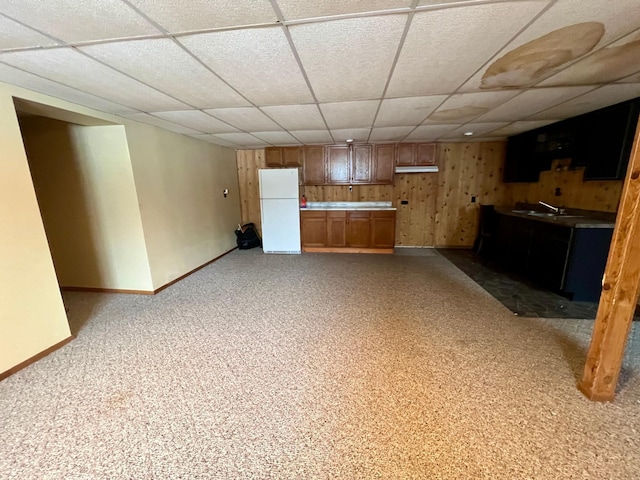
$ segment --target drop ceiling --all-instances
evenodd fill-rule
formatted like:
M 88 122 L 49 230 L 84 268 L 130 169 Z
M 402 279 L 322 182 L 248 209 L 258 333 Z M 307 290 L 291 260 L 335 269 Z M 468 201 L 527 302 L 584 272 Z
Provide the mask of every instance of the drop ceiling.
M 473 139 L 497 139 L 640 96 L 640 6 L 637 0 L 369 0 L 193 0 L 185 3 L 172 0 L 0 0 L 0 82 L 16 85 L 108 113 L 149 124 L 231 148 L 260 148 L 272 145 L 340 143 L 349 138 L 363 142 L 442 141 L 469 141 L 466 132 L 474 132 Z

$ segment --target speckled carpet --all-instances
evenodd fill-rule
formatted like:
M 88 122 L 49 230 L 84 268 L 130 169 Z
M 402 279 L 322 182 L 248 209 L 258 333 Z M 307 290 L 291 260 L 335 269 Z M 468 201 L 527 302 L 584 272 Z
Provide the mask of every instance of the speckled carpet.
M 299 256 L 264 255 L 258 250 L 234 252 L 153 297 L 115 294 L 66 293 L 65 301 L 77 340 L 0 383 L 0 479 L 512 479 L 640 479 L 640 385 L 635 324 L 616 403 L 601 404 L 588 401 L 576 390 L 593 321 L 564 319 L 560 321 L 516 317 L 438 253 L 383 255 L 306 254 Z

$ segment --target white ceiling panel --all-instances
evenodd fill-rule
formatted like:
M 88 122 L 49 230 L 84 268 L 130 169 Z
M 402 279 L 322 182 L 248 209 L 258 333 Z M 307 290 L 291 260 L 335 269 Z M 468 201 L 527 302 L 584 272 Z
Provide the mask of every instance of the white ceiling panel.
M 410 97 L 390 99 L 383 100 L 375 122 L 375 127 L 409 126 L 410 125 L 414 126 L 421 123 L 429 115 L 447 98 L 447 95 L 433 95 L 435 96 L 417 97 Z
M 281 27 L 238 30 L 180 37 L 179 40 L 213 70 L 258 106 L 300 103 L 312 103 L 313 99 L 283 32 Z
M 59 43 L 39 33 L 16 22 L 8 18 L 0 16 L 0 31 L 2 34 L 0 37 L 0 50 L 24 47 L 38 47 L 58 45 Z
M 421 125 L 416 128 L 404 141 L 432 141 L 436 140 L 440 138 L 447 133 L 455 128 L 455 125 Z
M 295 136 L 298 140 L 304 144 L 328 144 L 333 142 L 329 131 L 325 130 L 307 130 L 301 131 L 291 130 L 290 133 Z
M 311 2 L 302 2 L 299 0 L 276 0 L 286 21 L 287 20 L 332 16 L 353 13 L 388 10 L 402 8 L 407 8 L 412 4 L 411 0 L 352 0 L 348 1 L 340 0 L 318 0 Z
M 531 130 L 539 128 L 554 122 L 553 120 L 549 120 L 545 121 L 518 121 L 489 132 L 491 135 L 498 136 L 506 136 L 506 137 L 514 135 Z
M 129 0 L 150 18 L 172 33 L 235 26 L 242 26 L 266 23 L 276 23 L 277 17 L 268 0 L 220 0 L 213 2 L 209 0 L 189 0 L 188 4 L 178 6 L 174 0 Z
M 19 86 L 57 98 L 88 107 L 93 108 L 99 111 L 106 112 L 118 115 L 131 113 L 135 113 L 135 110 L 83 92 L 35 75 L 4 64 L 0 64 L 0 81 Z
M 301 143 L 299 141 L 287 132 L 282 131 L 268 132 L 264 132 L 254 131 L 253 135 L 266 142 L 271 144 L 278 145 L 298 145 Z
M 206 112 L 217 118 L 234 126 L 241 130 L 250 131 L 277 131 L 282 129 L 265 114 L 255 107 L 243 107 L 239 108 L 207 109 Z
M 389 86 L 388 96 L 415 96 L 450 93 L 455 91 L 463 83 L 537 14 L 547 2 L 533 1 L 508 2 L 419 12 L 415 14 L 403 49 Z
M 262 107 L 261 109 L 283 127 L 288 130 L 321 130 L 326 128 L 325 124 L 316 104 L 309 104 L 307 105 L 283 105 Z
M 491 122 L 489 123 L 469 123 L 453 130 L 442 136 L 441 138 L 447 139 L 458 138 L 463 139 L 468 136 L 463 135 L 468 132 L 472 132 L 473 136 L 466 138 L 469 140 L 479 137 L 498 129 L 506 126 L 507 122 Z
M 152 125 L 181 134 L 190 135 L 202 134 L 199 131 L 182 126 L 146 113 L 136 113 L 134 114 L 125 115 L 125 117 L 135 121 Z
M 365 142 L 368 140 L 371 130 L 370 128 L 356 128 L 352 129 L 341 129 L 331 130 L 331 133 L 336 142 L 340 143 L 344 143 L 348 139 L 352 139 L 356 142 Z
M 485 85 L 497 87 L 501 85 L 522 86 L 533 85 L 542 80 L 588 51 L 590 44 L 586 39 L 592 39 L 597 41 L 593 51 L 636 29 L 640 23 L 640 11 L 637 0 L 592 0 L 578 3 L 568 0 L 562 0 L 557 2 L 521 34 L 506 46 L 493 60 L 497 60 L 513 50 L 523 48 L 519 56 L 500 68 L 503 78 L 496 76 L 485 79 Z M 482 78 L 488 68 L 483 68 L 463 87 L 464 91 L 476 90 L 481 87 Z M 548 36 L 545 44 L 536 44 L 537 38 Z M 599 33 L 595 30 L 598 26 L 603 29 Z M 571 80 L 563 85 L 572 85 Z M 519 9 L 514 9 L 516 15 Z
M 388 78 L 401 36 L 407 20 L 407 15 L 386 15 L 388 16 L 348 19 L 321 23 L 294 25 L 290 27 L 291 35 L 317 99 L 321 102 L 368 99 L 381 97 Z
M 238 145 L 228 141 L 219 138 L 213 135 L 207 134 L 196 134 L 190 135 L 194 138 L 201 140 L 221 146 L 229 148 L 234 149 L 238 148 Z
M 352 127 L 370 127 L 373 123 L 375 114 L 378 107 L 379 101 L 374 100 L 368 101 L 346 102 L 320 104 L 320 107 L 330 129 L 340 129 Z
M 199 110 L 185 110 L 183 111 L 171 111 L 154 113 L 155 116 L 169 121 L 198 131 L 204 133 L 218 133 L 237 132 L 237 129 Z
M 0 8 L 3 13 L 23 23 L 64 41 L 70 43 L 111 38 L 119 38 L 158 34 L 159 30 L 121 0 L 59 0 L 53 1 L 31 0 L 2 0 Z
M 634 84 L 621 84 L 604 86 L 561 104 L 553 108 L 545 110 L 528 118 L 528 120 L 548 120 L 569 118 L 575 116 L 640 96 L 640 83 Z
M 249 105 L 249 102 L 223 82 L 173 41 L 166 39 L 151 39 L 99 44 L 79 48 L 95 58 L 190 105 L 206 108 L 227 107 Z
M 54 49 L 10 52 L 0 54 L 0 61 L 64 84 L 77 89 L 121 103 L 135 109 L 146 111 L 174 110 L 186 108 L 185 104 L 146 86 L 69 48 L 58 48 Z
M 465 123 L 474 119 L 474 118 L 487 113 L 493 108 L 509 100 L 518 94 L 519 90 L 510 90 L 508 91 L 485 92 L 458 94 L 450 96 L 427 120 L 426 123 Z
M 399 142 L 403 140 L 413 129 L 415 127 L 387 127 L 373 128 L 371 134 L 369 141 L 376 142 L 388 141 Z
M 252 148 L 269 146 L 269 144 L 257 138 L 250 134 L 249 133 L 238 133 L 223 133 L 214 135 L 216 138 L 239 145 L 239 146 L 250 147 Z
M 475 119 L 475 121 L 482 122 L 505 121 L 512 121 L 517 120 L 523 117 L 525 113 L 531 115 L 585 93 L 595 88 L 593 85 L 586 87 L 573 87 L 541 88 L 528 90 L 513 98 Z

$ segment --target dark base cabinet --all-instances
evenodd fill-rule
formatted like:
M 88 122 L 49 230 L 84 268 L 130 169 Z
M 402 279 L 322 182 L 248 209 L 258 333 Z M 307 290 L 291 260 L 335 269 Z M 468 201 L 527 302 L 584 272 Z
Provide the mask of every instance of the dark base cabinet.
M 601 285 L 613 231 L 613 228 L 577 228 L 553 224 L 537 220 L 499 214 L 495 237 L 494 259 L 510 270 L 521 274 L 541 285 L 576 301 L 598 302 L 601 291 Z

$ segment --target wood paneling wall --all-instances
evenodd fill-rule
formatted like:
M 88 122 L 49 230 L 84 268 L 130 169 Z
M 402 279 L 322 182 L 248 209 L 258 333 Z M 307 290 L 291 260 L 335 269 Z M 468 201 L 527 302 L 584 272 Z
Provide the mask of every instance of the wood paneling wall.
M 236 156 L 240 194 L 241 212 L 242 224 L 253 222 L 261 234 L 261 225 L 260 202 L 259 186 L 258 169 L 266 167 L 264 150 L 237 150 Z

